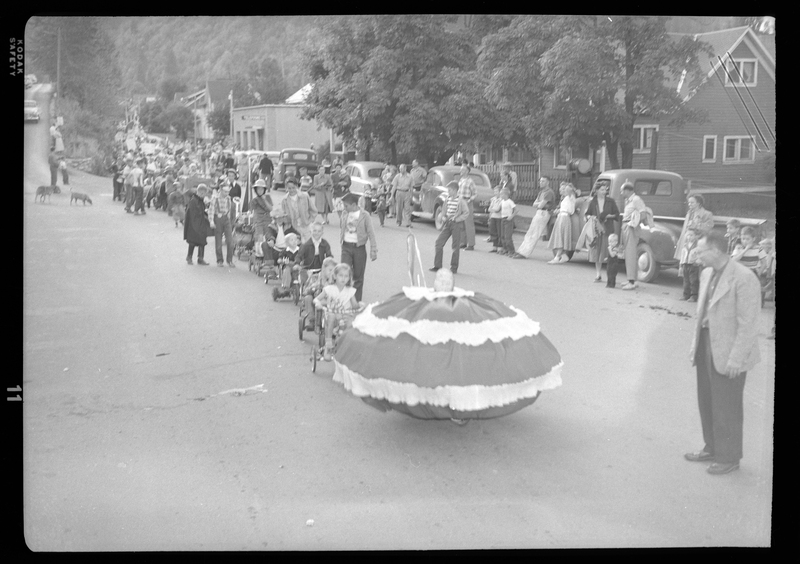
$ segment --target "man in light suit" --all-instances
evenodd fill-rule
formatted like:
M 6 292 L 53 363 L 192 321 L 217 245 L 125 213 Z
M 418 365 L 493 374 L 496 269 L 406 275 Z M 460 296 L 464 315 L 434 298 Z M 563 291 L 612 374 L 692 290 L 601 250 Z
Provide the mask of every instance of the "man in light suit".
M 687 460 L 701 462 L 714 462 L 706 469 L 710 474 L 719 475 L 738 469 L 742 453 L 743 408 L 743 390 L 747 371 L 753 368 L 760 360 L 757 337 L 761 298 L 759 281 L 749 269 L 730 259 L 727 253 L 727 242 L 723 235 L 713 232 L 700 238 L 697 246 L 698 258 L 706 268 L 701 272 L 696 329 L 690 356 L 696 369 L 699 408 L 705 445 L 701 451 L 685 454 Z

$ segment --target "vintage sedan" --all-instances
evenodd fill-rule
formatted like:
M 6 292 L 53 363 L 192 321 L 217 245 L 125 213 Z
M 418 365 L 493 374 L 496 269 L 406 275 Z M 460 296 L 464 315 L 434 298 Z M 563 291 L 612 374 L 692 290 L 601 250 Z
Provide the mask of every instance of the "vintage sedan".
M 412 217 L 428 219 L 433 219 L 437 230 L 441 230 L 444 224 L 443 215 L 443 204 L 447 195 L 447 184 L 453 180 L 458 181 L 461 175 L 459 166 L 435 166 L 430 169 L 425 181 L 419 190 L 414 190 L 412 197 Z M 474 221 L 477 226 L 488 227 L 488 206 L 493 195 L 490 179 L 484 172 L 473 168 L 469 173 L 477 189 L 477 196 L 474 201 Z
M 385 163 L 374 161 L 351 161 L 346 164 L 344 168 L 351 180 L 350 192 L 357 194 L 360 196 L 367 192 L 373 192 L 381 185 L 381 175 L 385 166 Z
M 40 119 L 40 113 L 38 105 L 35 100 L 26 99 L 24 102 L 24 122 L 38 122 Z
M 280 158 L 273 175 L 273 188 L 283 188 L 285 185 L 285 180 L 287 176 L 291 176 L 300 177 L 300 168 L 305 166 L 308 170 L 308 174 L 312 177 L 316 176 L 318 169 L 315 151 L 307 149 L 291 148 L 287 148 L 280 151 Z

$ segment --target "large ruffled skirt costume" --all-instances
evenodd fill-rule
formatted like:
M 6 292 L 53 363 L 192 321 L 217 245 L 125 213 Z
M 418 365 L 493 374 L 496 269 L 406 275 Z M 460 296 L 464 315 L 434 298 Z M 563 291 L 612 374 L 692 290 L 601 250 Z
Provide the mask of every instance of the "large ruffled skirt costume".
M 334 380 L 370 405 L 383 411 L 394 410 L 419 419 L 487 419 L 507 415 L 532 404 L 542 391 L 561 386 L 562 359 L 556 349 L 541 332 L 538 324 L 521 311 L 482 294 L 456 288 L 445 293 L 418 286 L 407 287 L 384 302 L 370 305 L 354 319 L 353 327 L 342 335 L 336 351 Z

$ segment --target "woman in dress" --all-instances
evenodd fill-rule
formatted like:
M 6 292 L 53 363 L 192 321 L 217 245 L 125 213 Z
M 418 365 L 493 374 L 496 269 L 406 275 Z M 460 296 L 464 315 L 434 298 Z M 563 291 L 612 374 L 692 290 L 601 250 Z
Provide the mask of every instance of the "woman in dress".
M 334 210 L 332 197 L 333 187 L 333 182 L 330 174 L 329 167 L 324 167 L 319 170 L 318 174 L 314 177 L 312 189 L 308 192 L 310 196 L 314 196 L 317 212 L 322 218 L 325 224 L 328 224 L 328 214 Z
M 702 195 L 698 194 L 690 194 L 687 200 L 688 210 L 680 237 L 676 245 L 676 249 L 674 257 L 679 260 L 681 251 L 684 245 L 685 235 L 688 229 L 695 229 L 699 231 L 701 236 L 710 232 L 713 228 L 714 224 L 713 213 L 704 208 L 704 199 Z
M 601 282 L 601 269 L 603 261 L 606 257 L 608 252 L 608 235 L 616 232 L 615 225 L 615 221 L 619 219 L 619 210 L 615 201 L 607 195 L 609 190 L 608 185 L 601 185 L 597 190 L 590 202 L 585 215 L 587 219 L 595 224 L 595 238 L 593 244 L 595 259 L 596 273 L 595 282 Z
M 575 213 L 575 190 L 569 183 L 562 183 L 559 191 L 562 198 L 558 209 L 558 213 L 549 242 L 548 247 L 554 250 L 554 258 L 547 264 L 559 264 L 567 262 L 569 259 L 565 253 L 568 250 L 574 250 L 574 246 L 572 234 L 571 216 Z

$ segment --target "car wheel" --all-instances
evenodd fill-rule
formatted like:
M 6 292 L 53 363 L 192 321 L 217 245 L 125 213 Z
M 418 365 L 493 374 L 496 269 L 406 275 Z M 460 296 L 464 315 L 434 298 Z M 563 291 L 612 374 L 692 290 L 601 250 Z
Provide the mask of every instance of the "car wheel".
M 441 204 L 434 208 L 434 223 L 437 230 L 440 231 L 444 228 L 444 214 L 443 212 L 444 208 Z
M 658 276 L 660 267 L 655 258 L 652 248 L 646 243 L 641 242 L 637 247 L 637 264 L 638 268 L 637 277 L 640 282 L 651 282 Z

